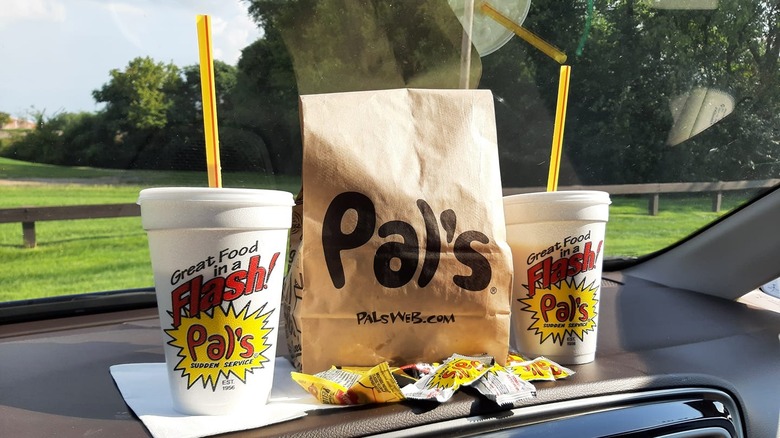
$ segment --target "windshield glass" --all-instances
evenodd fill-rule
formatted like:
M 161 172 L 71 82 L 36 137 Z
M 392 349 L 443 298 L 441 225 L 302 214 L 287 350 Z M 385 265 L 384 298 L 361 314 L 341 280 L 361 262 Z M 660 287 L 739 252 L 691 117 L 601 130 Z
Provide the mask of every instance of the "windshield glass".
M 300 191 L 302 156 L 298 95 L 396 88 L 477 88 L 491 90 L 495 107 L 502 182 L 505 194 L 546 190 L 564 65 L 570 68 L 558 190 L 589 188 L 610 192 L 612 202 L 605 247 L 606 259 L 640 257 L 670 246 L 778 183 L 780 95 L 780 6 L 775 2 L 752 0 L 622 0 L 616 1 L 504 0 L 476 1 L 472 13 L 467 0 L 419 0 L 396 2 L 365 0 L 223 0 L 175 1 L 5 0 L 0 11 L 3 65 L 0 79 L 0 301 L 148 287 L 153 284 L 147 241 L 135 203 L 140 189 L 157 186 L 208 186 L 196 14 L 211 16 L 221 164 L 224 186 Z

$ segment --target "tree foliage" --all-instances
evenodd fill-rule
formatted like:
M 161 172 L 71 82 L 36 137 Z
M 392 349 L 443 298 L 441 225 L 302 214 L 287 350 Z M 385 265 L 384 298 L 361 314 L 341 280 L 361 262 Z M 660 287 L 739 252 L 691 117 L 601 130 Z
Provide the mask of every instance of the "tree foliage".
M 581 56 L 575 51 L 582 40 L 587 14 L 585 4 L 544 0 L 534 1 L 524 26 L 551 40 L 568 54 L 572 72 L 564 145 L 565 158 L 574 166 L 561 176 L 569 183 L 633 183 L 667 181 L 703 181 L 775 177 L 780 171 L 778 140 L 778 111 L 780 104 L 778 57 L 780 11 L 777 2 L 721 0 L 717 11 L 651 9 L 651 2 L 636 0 L 596 0 L 591 25 Z M 491 87 L 502 99 L 497 104 L 498 117 L 513 134 L 511 138 L 504 136 L 502 170 L 517 182 L 543 186 L 546 168 L 540 164 L 549 151 L 558 77 L 556 65 L 522 41 L 517 40 L 484 60 L 486 75 L 482 85 Z M 729 93 L 737 102 L 733 113 L 700 134 L 674 147 L 665 143 L 674 122 L 670 108 L 671 100 L 697 87 L 707 87 Z M 517 72 L 515 78 L 507 78 L 509 69 Z M 538 92 L 540 99 L 527 99 Z
M 780 4 L 771 0 L 719 0 L 717 10 L 660 10 L 643 0 L 595 0 L 592 15 L 584 2 L 535 0 L 523 25 L 566 52 L 572 71 L 561 183 L 633 183 L 665 181 L 697 181 L 766 178 L 780 175 Z M 302 155 L 297 97 L 302 93 L 343 91 L 408 86 L 447 88 L 458 87 L 461 27 L 445 1 L 388 2 L 377 0 L 245 0 L 251 16 L 263 30 L 263 37 L 244 48 L 237 66 L 215 62 L 219 123 L 223 169 L 299 174 Z M 38 114 L 39 129 L 4 150 L 16 157 L 52 163 L 171 169 L 201 169 L 205 163 L 199 70 L 197 66 L 177 66 L 137 57 L 121 70 L 111 70 L 109 81 L 92 94 L 105 108 L 94 114 Z M 480 59 L 473 51 L 472 81 L 494 92 L 503 178 L 506 185 L 544 185 L 553 128 L 559 65 L 519 38 L 513 38 L 501 49 Z M 701 133 L 673 146 L 666 143 L 675 121 L 670 102 L 702 86 L 734 97 L 734 112 Z
M 140 57 L 132 60 L 124 70 L 113 69 L 109 72 L 110 80 L 99 89 L 93 91 L 93 96 L 97 103 L 106 103 L 104 112 L 108 120 L 114 121 L 118 129 L 123 130 L 164 128 L 167 124 L 167 112 L 173 104 L 173 98 L 172 93 L 181 88 L 181 78 L 179 68 L 172 64 L 158 63 L 148 57 Z

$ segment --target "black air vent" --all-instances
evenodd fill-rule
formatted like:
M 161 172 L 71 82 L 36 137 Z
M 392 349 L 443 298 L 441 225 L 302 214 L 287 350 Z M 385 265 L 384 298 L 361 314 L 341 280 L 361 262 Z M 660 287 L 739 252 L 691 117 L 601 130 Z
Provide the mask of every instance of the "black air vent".
M 628 438 L 651 437 L 680 438 L 743 438 L 742 425 L 737 406 L 733 399 L 724 392 L 706 388 L 680 388 L 579 399 L 536 406 L 530 406 L 502 412 L 493 416 L 479 416 L 466 418 L 378 435 L 384 437 L 435 436 L 515 437 L 530 438 L 571 437 L 590 438 L 613 437 Z

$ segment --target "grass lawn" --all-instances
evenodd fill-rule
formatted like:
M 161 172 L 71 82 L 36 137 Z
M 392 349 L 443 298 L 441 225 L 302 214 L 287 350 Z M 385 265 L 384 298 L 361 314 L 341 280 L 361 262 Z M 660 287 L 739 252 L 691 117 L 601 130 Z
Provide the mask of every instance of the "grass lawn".
M 0 302 L 13 300 L 152 286 L 153 282 L 145 233 L 141 227 L 140 217 L 126 218 L 36 222 L 37 247 L 30 249 L 22 247 L 22 232 L 20 223 L 0 224 Z M 0 185 L 0 208 L 28 206 L 99 204 L 136 202 L 139 190 L 146 187 L 170 185 L 206 186 L 205 173 L 192 172 L 117 171 L 104 169 L 70 168 L 32 164 L 0 158 L 0 180 L 35 177 L 52 179 L 57 183 L 37 184 Z M 635 257 L 658 250 L 685 237 L 751 197 L 753 193 L 734 192 L 724 194 L 722 212 L 712 213 L 710 195 L 662 195 L 659 216 L 647 215 L 647 198 L 626 196 L 613 197 L 605 245 L 606 257 Z M 300 182 L 294 178 L 274 178 L 261 175 L 223 174 L 226 187 L 275 188 L 297 193 Z M 98 184 L 67 184 L 61 179 L 93 180 Z M 113 184 L 102 183 L 107 177 L 116 180 Z
M 661 195 L 659 215 L 653 216 L 648 215 L 648 201 L 647 197 L 629 196 L 613 197 L 610 209 L 610 219 L 606 228 L 605 252 L 607 257 L 632 257 L 644 255 L 663 248 L 682 239 L 738 206 L 746 200 L 754 196 L 756 192 L 732 192 L 723 194 L 721 212 L 711 212 L 711 198 L 709 194 L 687 195 Z
M 99 169 L 83 167 L 73 167 L 59 166 L 21 161 L 3 157 L 0 157 L 0 178 L 7 179 L 15 179 L 20 178 L 24 179 L 45 178 L 88 178 L 93 179 L 114 176 L 123 172 L 110 169 Z
M 152 285 L 152 276 L 145 232 L 141 228 L 140 217 L 127 218 L 36 222 L 37 246 L 31 249 L 22 248 L 21 224 L 0 224 L 0 264 L 3 268 L 0 272 L 0 302 L 22 299 L 141 287 Z
M 206 172 L 184 171 L 125 170 L 109 169 L 99 169 L 84 167 L 74 167 L 58 166 L 26 162 L 0 157 L 0 179 L 27 180 L 49 180 L 49 182 L 63 182 L 60 180 L 78 180 L 74 182 L 83 183 L 125 186 L 128 191 L 135 190 L 135 194 L 127 201 L 116 202 L 134 202 L 138 191 L 142 188 L 161 186 L 208 186 Z M 271 188 L 289 191 L 296 194 L 300 187 L 300 178 L 285 176 L 266 175 L 248 172 L 223 172 L 223 186 L 239 188 Z M 34 205 L 44 205 L 37 203 L 37 197 L 29 196 Z M 6 187 L 1 187 L 4 192 Z
M 146 235 L 141 226 L 140 217 L 36 222 L 37 247 L 30 249 L 22 247 L 22 228 L 20 223 L 0 223 L 0 302 L 23 299 L 142 287 L 153 285 Z M 12 180 L 16 182 L 0 182 L 0 208 L 31 206 L 78 205 L 136 202 L 140 189 L 157 186 L 207 186 L 206 172 L 161 172 L 144 170 L 124 171 L 108 169 L 76 168 L 29 163 L 0 157 L 0 180 Z M 289 191 L 295 194 L 300 188 L 300 179 L 292 177 L 277 177 L 247 173 L 227 173 L 222 174 L 225 187 L 270 188 Z

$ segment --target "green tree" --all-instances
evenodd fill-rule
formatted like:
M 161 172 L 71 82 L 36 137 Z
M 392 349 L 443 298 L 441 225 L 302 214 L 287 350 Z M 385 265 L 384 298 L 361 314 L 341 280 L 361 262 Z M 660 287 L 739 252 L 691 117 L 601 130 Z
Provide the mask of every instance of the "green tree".
M 171 63 L 167 64 L 156 62 L 148 57 L 139 57 L 130 61 L 125 70 L 113 69 L 109 72 L 111 79 L 99 89 L 93 91 L 93 96 L 97 102 L 106 104 L 104 111 L 107 118 L 115 123 L 118 130 L 164 128 L 167 123 L 167 114 L 173 103 L 171 93 L 180 88 L 181 80 L 179 68 Z
M 14 143 L 11 151 L 18 158 L 24 160 L 54 164 L 59 164 L 59 160 L 65 155 L 64 148 L 61 136 L 63 131 L 67 126 L 70 116 L 66 113 L 56 113 L 52 116 L 47 116 L 45 110 L 40 110 L 31 109 L 30 114 L 35 124 L 35 129 L 21 141 Z
M 595 8 L 589 16 L 586 3 L 535 0 L 523 25 L 567 52 L 572 72 L 564 147 L 562 183 L 637 183 L 653 181 L 697 181 L 776 177 L 780 172 L 780 23 L 780 2 L 761 0 L 720 0 L 716 11 L 661 10 L 644 0 L 594 0 Z M 251 15 L 264 31 L 264 36 L 244 49 L 237 67 L 215 61 L 219 123 L 223 160 L 226 170 L 259 170 L 276 173 L 299 173 L 301 149 L 297 94 L 409 86 L 451 87 L 459 72 L 460 25 L 444 1 L 390 2 L 375 0 L 246 0 Z M 38 129 L 21 145 L 3 149 L 45 162 L 73 162 L 73 153 L 100 166 L 201 169 L 204 159 L 200 83 L 198 66 L 179 67 L 137 57 L 122 70 L 111 70 L 109 82 L 93 92 L 94 99 L 107 105 L 97 114 L 37 114 Z M 475 56 L 480 87 L 492 89 L 495 99 L 502 173 L 506 185 L 544 185 L 556 102 L 559 65 L 517 37 L 504 47 L 481 59 Z M 732 95 L 736 103 L 733 113 L 707 130 L 675 146 L 667 145 L 667 135 L 674 122 L 669 101 L 698 87 L 714 88 Z
M 8 113 L 0 111 L 0 128 L 11 121 L 11 117 Z
M 181 78 L 176 88 L 167 91 L 172 103 L 166 114 L 166 129 L 156 132 L 153 139 L 156 147 L 152 148 L 146 147 L 139 156 L 137 164 L 144 167 L 190 170 L 202 169 L 205 162 L 205 154 L 200 71 L 199 65 L 190 65 L 180 69 Z M 230 158 L 231 152 L 236 146 L 236 142 L 231 137 L 233 122 L 234 103 L 234 90 L 236 83 L 236 67 L 215 59 L 214 64 L 218 123 L 223 170 L 248 170 L 253 161 L 240 159 L 234 160 Z
M 167 111 L 167 122 L 174 124 L 196 123 L 202 125 L 202 100 L 200 70 L 199 65 L 190 65 L 180 69 L 181 80 L 177 81 L 176 88 L 167 90 L 172 102 Z M 233 93 L 236 86 L 237 68 L 219 60 L 214 60 L 215 94 L 218 109 L 217 113 L 220 123 L 226 122 L 227 117 L 234 108 L 233 99 Z
M 393 2 L 377 0 L 301 0 L 282 2 L 275 0 L 247 0 L 250 14 L 264 31 L 264 37 L 244 50 L 240 62 L 237 88 L 240 101 L 237 115 L 244 121 L 253 111 L 262 122 L 256 133 L 266 141 L 275 168 L 284 173 L 299 173 L 301 166 L 301 149 L 297 94 L 304 94 L 408 87 L 427 88 L 457 88 L 460 80 L 460 54 L 462 27 L 446 2 L 436 0 Z M 476 51 L 472 50 L 472 87 L 477 85 L 480 75 L 481 64 Z
M 279 33 L 275 28 L 268 28 L 264 37 L 244 48 L 237 66 L 236 83 L 232 99 L 233 109 L 229 125 L 243 128 L 242 144 L 244 149 L 254 155 L 252 159 L 268 172 L 287 174 L 299 174 L 301 167 L 300 133 L 297 100 L 297 86 L 291 60 Z
M 157 62 L 148 57 L 137 57 L 130 61 L 124 70 L 113 69 L 109 72 L 110 80 L 100 88 L 93 91 L 93 96 L 97 102 L 106 104 L 100 115 L 103 131 L 112 134 L 99 143 L 105 146 L 104 157 L 110 161 L 98 160 L 105 166 L 123 168 L 154 168 L 160 165 L 156 157 L 162 157 L 168 139 L 164 129 L 169 127 L 169 113 L 175 102 L 174 96 L 182 89 L 182 80 L 180 68 L 171 63 Z
M 79 113 L 60 112 L 48 117 L 44 111 L 32 110 L 30 114 L 35 122 L 37 128 L 18 138 L 4 151 L 4 155 L 18 159 L 36 162 L 64 165 L 85 165 L 110 167 L 113 157 L 108 156 L 110 150 L 101 139 L 110 138 L 104 129 L 104 125 L 100 115 L 85 112 Z
M 588 15 L 583 1 L 577 3 L 534 0 L 524 25 L 567 52 L 572 71 L 563 153 L 577 171 L 563 172 L 562 178 L 575 183 L 637 183 L 659 181 L 701 181 L 775 177 L 780 171 L 779 148 L 780 96 L 778 54 L 780 50 L 780 4 L 758 0 L 719 0 L 717 10 L 653 10 L 652 3 L 640 0 L 596 0 L 590 28 L 581 54 L 577 54 Z M 491 88 L 501 98 L 496 105 L 504 176 L 518 184 L 543 184 L 552 133 L 559 66 L 517 38 L 484 60 L 483 86 Z M 672 99 L 697 87 L 710 87 L 733 95 L 737 104 L 733 113 L 700 134 L 676 146 L 667 145 L 667 136 L 674 122 L 669 106 Z

